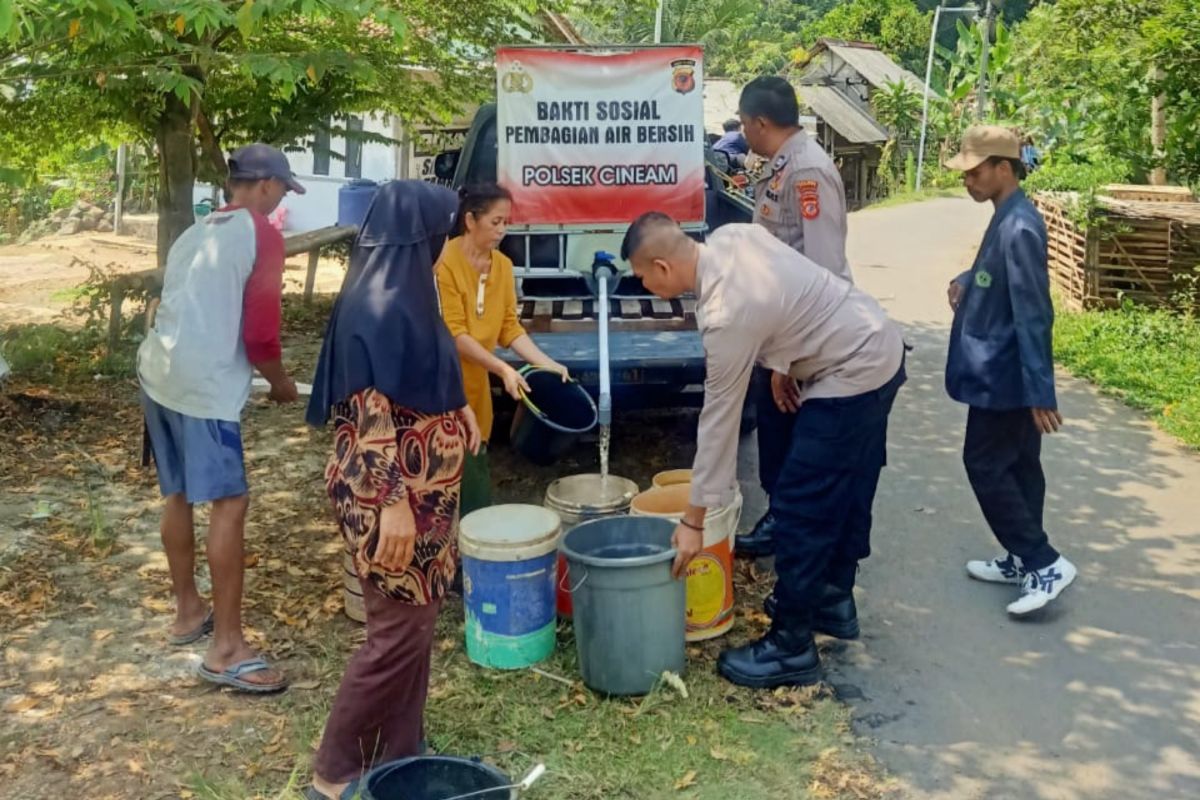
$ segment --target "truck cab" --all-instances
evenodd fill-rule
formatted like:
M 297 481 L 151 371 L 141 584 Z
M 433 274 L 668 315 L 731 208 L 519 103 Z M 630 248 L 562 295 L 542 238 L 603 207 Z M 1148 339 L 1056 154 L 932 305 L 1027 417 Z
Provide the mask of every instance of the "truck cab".
M 695 299 L 687 296 L 666 302 L 650 294 L 617 256 L 624 233 L 576 228 L 572 226 L 511 226 L 499 249 L 513 261 L 521 322 L 542 350 L 571 370 L 573 377 L 594 394 L 599 385 L 597 269 L 613 269 L 618 279 L 608 282 L 608 340 L 613 406 L 620 409 L 698 405 L 702 400 L 704 354 L 695 320 Z M 434 170 L 438 180 L 456 190 L 467 185 L 497 181 L 497 106 L 488 103 L 478 110 L 461 150 L 447 151 L 437 157 Z M 725 187 L 723 155 L 706 150 L 705 223 L 691 227 L 687 232 L 701 242 L 708 231 L 731 222 L 750 222 L 754 206 L 741 192 Z M 512 352 L 502 351 L 497 354 L 517 366 L 520 362 Z

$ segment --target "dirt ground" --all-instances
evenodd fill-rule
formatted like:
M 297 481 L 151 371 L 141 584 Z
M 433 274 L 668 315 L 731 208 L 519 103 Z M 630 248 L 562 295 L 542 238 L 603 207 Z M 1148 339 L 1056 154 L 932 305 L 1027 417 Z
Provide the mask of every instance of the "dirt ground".
M 96 800 L 295 798 L 303 784 L 346 658 L 363 639 L 363 630 L 342 614 L 340 546 L 321 483 L 329 435 L 304 425 L 302 407 L 280 408 L 254 397 L 242 418 L 252 503 L 246 530 L 246 616 L 249 640 L 289 674 L 293 687 L 279 697 L 249 698 L 213 688 L 193 675 L 205 644 L 172 650 L 164 641 L 172 610 L 167 567 L 158 538 L 159 499 L 153 471 L 140 468 L 141 428 L 133 380 L 105 379 L 42 387 L 12 379 L 0 392 L 0 607 L 0 774 L 7 796 L 31 800 L 85 795 Z M 878 798 L 877 771 L 859 756 L 844 707 L 822 692 L 756 693 L 737 689 L 716 679 L 711 665 L 727 639 L 689 648 L 689 702 L 661 692 L 645 700 L 601 702 L 580 684 L 569 625 L 562 627 L 557 654 L 543 666 L 567 684 L 528 673 L 492 673 L 470 665 L 462 651 L 462 602 L 454 597 L 440 616 L 428 721 L 430 740 L 439 751 L 487 757 L 515 776 L 542 759 L 552 771 L 533 798 L 734 797 L 744 800 L 793 797 Z M 647 487 L 654 472 L 691 463 L 696 414 L 648 413 L 629 419 L 614 431 L 612 470 Z M 532 468 L 500 443 L 492 457 L 496 502 L 540 502 L 546 486 L 555 476 L 596 470 L 595 442 L 583 442 L 554 468 Z M 307 308 L 291 293 L 285 300 L 285 362 L 298 379 L 309 381 L 331 295 Z M 65 251 L 33 247 L 4 257 L 43 256 L 57 275 L 4 288 L 4 303 L 53 316 L 61 292 L 78 276 Z M 755 636 L 768 621 L 757 609 L 769 577 L 743 564 L 737 576 L 743 606 L 735 637 Z M 337 285 L 341 265 L 322 265 L 322 286 Z M 293 291 L 304 273 L 287 275 Z
M 85 233 L 71 236 L 47 237 L 26 245 L 0 245 L 0 329 L 13 325 L 56 321 L 77 296 L 77 287 L 89 278 L 89 264 L 120 275 L 154 268 L 156 262 L 153 245 L 135 237 L 110 234 Z M 339 286 L 344 272 L 343 264 L 333 259 L 322 259 L 319 265 L 315 287 L 316 292 L 335 292 Z M 308 256 L 297 256 L 287 261 L 285 277 L 290 292 L 303 289 Z

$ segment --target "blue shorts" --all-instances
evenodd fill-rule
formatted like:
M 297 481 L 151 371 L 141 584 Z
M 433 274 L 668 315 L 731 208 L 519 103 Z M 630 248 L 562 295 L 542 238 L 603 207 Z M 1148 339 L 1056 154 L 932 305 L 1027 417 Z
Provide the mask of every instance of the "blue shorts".
M 242 496 L 248 493 L 239 423 L 221 420 L 205 419 L 187 416 L 161 406 L 143 393 L 142 402 L 161 492 L 164 497 L 183 493 L 189 504 L 209 502 L 225 498 Z

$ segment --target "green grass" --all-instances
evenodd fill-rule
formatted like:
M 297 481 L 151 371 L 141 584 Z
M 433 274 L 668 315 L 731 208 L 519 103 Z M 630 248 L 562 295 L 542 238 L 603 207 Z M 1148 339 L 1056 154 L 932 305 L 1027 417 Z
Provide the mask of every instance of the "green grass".
M 1055 325 L 1055 357 L 1074 373 L 1089 380 L 1132 407 L 1148 412 L 1162 428 L 1192 447 L 1200 448 L 1200 319 L 1176 314 L 1168 311 L 1127 306 L 1119 310 L 1076 313 L 1060 312 Z
M 694 800 L 816 800 L 820 798 L 879 798 L 887 785 L 849 728 L 849 710 L 822 688 L 758 692 L 734 687 L 715 676 L 712 659 L 730 637 L 689 648 L 688 672 L 682 677 L 688 696 L 664 682 L 644 698 L 602 698 L 581 685 L 571 626 L 560 626 L 557 651 L 538 668 L 568 680 L 571 685 L 524 670 L 506 672 L 482 669 L 470 663 L 461 648 L 461 608 L 455 603 L 440 616 L 425 723 L 431 745 L 437 752 L 482 757 L 517 781 L 539 762 L 549 771 L 528 794 L 530 800 L 656 800 L 661 797 Z M 294 766 L 287 775 L 245 777 L 223 770 L 191 775 L 182 782 L 196 800 L 298 800 L 309 777 L 309 757 L 320 736 L 329 708 L 323 701 L 312 705 L 303 694 L 289 693 L 276 710 L 289 716 Z M 327 675 L 331 683 L 338 681 L 345 654 L 334 648 L 308 671 Z M 746 621 L 757 633 L 762 626 Z
M 79 286 L 63 288 L 54 291 L 51 295 L 51 300 L 62 303 L 71 304 L 88 294 L 89 288 L 84 284 Z
M 965 189 L 959 187 L 953 188 L 925 188 L 917 191 L 897 193 L 871 204 L 865 208 L 874 209 L 891 207 L 938 198 L 957 197 L 966 197 Z

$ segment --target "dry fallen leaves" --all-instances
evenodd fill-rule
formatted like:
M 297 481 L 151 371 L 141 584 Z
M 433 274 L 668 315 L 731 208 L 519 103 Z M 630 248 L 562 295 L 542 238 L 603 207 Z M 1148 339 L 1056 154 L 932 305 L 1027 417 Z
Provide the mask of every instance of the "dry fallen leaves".
M 39 698 L 21 694 L 13 697 L 6 701 L 3 708 L 6 713 L 19 713 L 30 710 L 38 705 Z
M 675 788 L 678 792 L 696 785 L 697 772 L 694 770 L 688 770 L 675 784 Z

